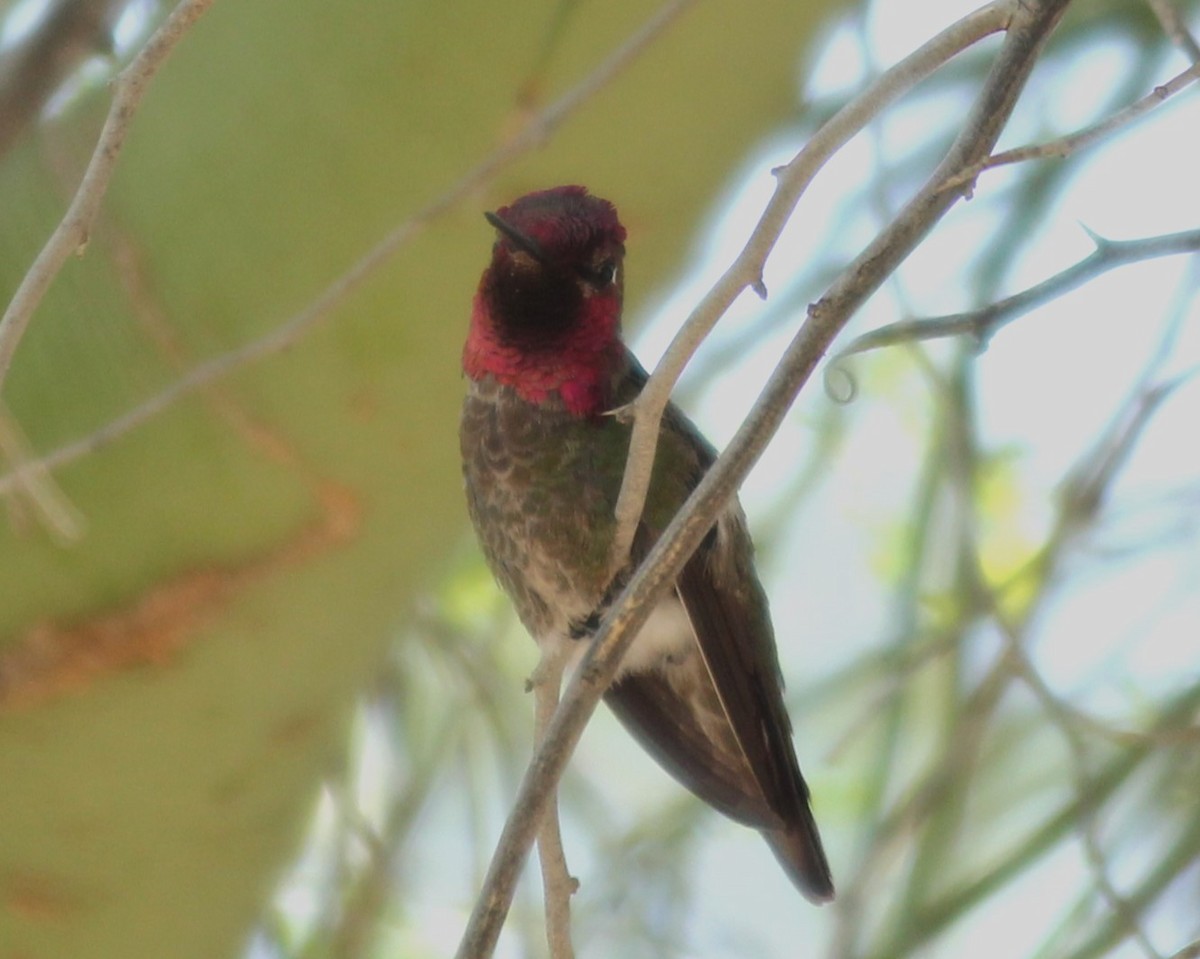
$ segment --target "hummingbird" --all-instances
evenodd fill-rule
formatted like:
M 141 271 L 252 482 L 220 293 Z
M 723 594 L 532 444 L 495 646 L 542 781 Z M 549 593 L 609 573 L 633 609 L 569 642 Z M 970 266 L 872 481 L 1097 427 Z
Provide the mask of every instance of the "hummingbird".
M 541 650 L 575 664 L 622 586 L 716 458 L 715 450 L 674 403 L 667 407 L 660 430 L 652 479 L 629 562 L 613 576 L 609 554 L 616 527 L 614 512 L 630 442 L 631 424 L 613 413 L 634 400 L 649 377 L 621 336 L 626 232 L 612 204 L 575 185 L 533 192 L 485 216 L 496 232 L 490 261 L 478 285 L 462 360 L 468 386 L 459 426 L 468 510 L 488 565 Z M 795 752 L 767 599 L 756 574 L 745 516 L 736 499 L 724 510 L 630 646 L 604 699 L 617 717 L 658 763 L 698 797 L 731 819 L 759 830 L 799 891 L 815 903 L 833 898 L 833 883 Z

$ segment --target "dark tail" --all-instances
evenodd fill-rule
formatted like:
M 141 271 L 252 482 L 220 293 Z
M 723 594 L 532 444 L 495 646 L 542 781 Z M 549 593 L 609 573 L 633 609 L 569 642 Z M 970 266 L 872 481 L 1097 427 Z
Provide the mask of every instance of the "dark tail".
M 797 888 L 807 898 L 817 905 L 834 899 L 834 886 L 828 863 L 814 822 L 810 817 L 805 821 L 793 824 L 789 829 L 763 830 L 762 834 L 778 860 Z

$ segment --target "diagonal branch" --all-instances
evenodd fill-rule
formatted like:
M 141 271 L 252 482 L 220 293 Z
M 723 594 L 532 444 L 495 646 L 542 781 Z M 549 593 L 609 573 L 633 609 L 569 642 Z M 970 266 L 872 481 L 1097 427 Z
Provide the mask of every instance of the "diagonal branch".
M 24 481 L 29 472 L 54 471 L 103 448 L 171 408 L 179 400 L 244 367 L 287 350 L 332 316 L 335 310 L 399 250 L 437 219 L 523 156 L 541 146 L 554 131 L 641 55 L 695 0 L 669 0 L 582 81 L 532 119 L 517 134 L 475 165 L 445 192 L 397 226 L 332 283 L 314 301 L 263 336 L 199 364 L 158 393 L 88 435 L 65 444 L 37 460 L 23 464 L 0 477 L 0 496 Z
M 1029 288 L 980 309 L 935 317 L 895 322 L 868 332 L 856 338 L 836 356 L 835 361 L 840 361 L 852 355 L 901 343 L 963 335 L 971 336 L 982 346 L 1005 325 L 1054 299 L 1080 287 L 1097 276 L 1114 268 L 1158 257 L 1200 252 L 1200 229 L 1122 241 L 1095 238 L 1096 249 L 1087 257 L 1068 268 Z
M 179 41 L 212 4 L 213 0 L 181 0 L 165 22 L 152 34 L 135 58 L 117 75 L 112 103 L 91 159 L 69 208 L 20 284 L 0 322 L 0 391 L 3 385 L 18 345 L 46 291 L 71 255 L 83 249 L 118 160 L 134 115 L 151 81 Z
M 683 324 L 632 407 L 634 422 L 628 459 L 616 508 L 617 529 L 609 557 L 613 575 L 626 564 L 646 499 L 653 468 L 659 426 L 676 381 L 702 341 L 745 288 L 766 296 L 762 278 L 765 262 L 806 189 L 828 160 L 885 108 L 956 55 L 989 34 L 1005 29 L 1013 5 L 1006 0 L 989 4 L 963 18 L 891 68 L 827 121 L 793 160 L 779 171 L 776 189 L 742 252 Z
M 1139 119 L 1193 83 L 1200 79 L 1200 62 L 1197 62 L 1165 83 L 1155 87 L 1152 91 L 1140 99 L 1100 121 L 1071 134 L 1040 144 L 1011 149 L 986 158 L 946 183 L 945 189 L 956 188 L 965 183 L 974 183 L 980 174 L 986 170 L 1039 158 L 1064 158 L 1101 140 L 1121 128 Z
M 838 278 L 809 314 L 743 425 L 661 537 L 605 617 L 525 775 L 457 954 L 458 959 L 487 959 L 493 951 L 514 893 L 516 880 L 547 806 L 549 797 L 600 698 L 610 682 L 628 645 L 756 461 L 838 331 L 955 202 L 958 194 L 940 189 L 943 180 L 989 155 L 1046 40 L 1070 0 L 1024 0 L 1013 5 L 1006 38 L 960 134 L 924 188 Z M 800 176 L 803 171 L 790 165 L 781 172 L 781 181 Z
M 9 492 L 10 508 L 15 520 L 22 516 L 22 492 L 31 511 L 49 530 L 55 539 L 63 543 L 73 543 L 82 536 L 86 524 L 83 517 L 53 480 L 43 471 L 25 471 L 20 474 L 21 481 L 17 488 Z M 28 442 L 15 418 L 0 400 L 0 459 L 11 464 L 16 464 L 28 458 Z
M 1194 63 L 1200 63 L 1200 44 L 1189 31 L 1185 21 L 1171 0 L 1145 0 L 1159 21 L 1164 31 L 1174 44 Z
M 1075 828 L 1087 809 L 1096 808 L 1110 799 L 1118 789 L 1128 782 L 1141 766 L 1155 756 L 1154 744 L 1171 731 L 1187 724 L 1200 704 L 1200 684 L 1193 684 L 1167 702 L 1142 742 L 1118 753 L 1093 776 L 1086 791 L 1071 798 L 1037 824 L 1014 845 L 1006 849 L 982 872 L 922 907 L 916 922 L 910 923 L 905 937 L 888 941 L 886 951 L 866 953 L 870 959 L 915 954 L 969 910 L 978 904 L 1051 849 Z M 1167 862 L 1165 872 L 1179 864 Z

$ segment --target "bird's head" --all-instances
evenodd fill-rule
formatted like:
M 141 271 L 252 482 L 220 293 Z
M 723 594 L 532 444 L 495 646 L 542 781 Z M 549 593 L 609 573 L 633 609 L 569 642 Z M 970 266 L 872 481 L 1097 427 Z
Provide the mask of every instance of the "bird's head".
M 485 216 L 497 232 L 491 258 L 478 287 L 463 367 L 474 378 L 491 374 L 536 403 L 557 392 L 573 411 L 595 414 L 593 407 L 604 402 L 601 387 L 621 355 L 620 322 L 624 283 L 623 266 L 625 231 L 611 202 L 590 195 L 582 186 L 564 186 L 529 194 Z

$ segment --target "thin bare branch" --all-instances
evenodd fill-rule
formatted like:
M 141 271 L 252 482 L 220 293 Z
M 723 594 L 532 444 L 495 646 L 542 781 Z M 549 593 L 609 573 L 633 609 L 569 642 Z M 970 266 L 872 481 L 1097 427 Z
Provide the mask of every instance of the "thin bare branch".
M 214 0 L 181 0 L 166 20 L 151 36 L 134 59 L 117 75 L 111 106 L 90 161 L 68 210 L 18 287 L 0 323 L 0 392 L 19 343 L 46 291 L 71 255 L 82 251 L 117 163 L 133 118 L 151 81 L 180 40 L 211 5 Z
M 1159 21 L 1164 31 L 1174 44 L 1194 63 L 1200 63 L 1200 45 L 1188 29 L 1177 8 L 1168 0 L 1145 0 Z
M 837 354 L 836 362 L 852 355 L 901 343 L 963 335 L 971 336 L 983 346 L 1003 326 L 1056 298 L 1080 287 L 1097 276 L 1116 267 L 1164 256 L 1200 252 L 1200 229 L 1123 241 L 1097 239 L 1094 252 L 1082 260 L 1036 285 L 981 309 L 935 317 L 896 322 L 859 336 Z
M 542 745 L 529 766 L 457 953 L 458 959 L 486 959 L 492 954 L 514 893 L 516 881 L 552 792 L 594 708 L 615 674 L 623 653 L 719 514 L 757 460 L 830 343 L 850 317 L 923 238 L 958 197 L 941 189 L 941 182 L 990 153 L 1047 38 L 1070 0 L 1026 0 L 1013 6 L 1006 37 L 959 136 L 927 184 L 841 275 L 813 307 L 741 428 L 651 550 L 601 624 L 567 690 Z M 801 176 L 804 170 L 790 166 L 781 171 L 781 180 Z
M 1040 158 L 1054 158 L 1061 159 L 1092 145 L 1142 117 L 1196 81 L 1200 78 L 1200 62 L 1196 62 L 1166 83 L 1156 87 L 1147 95 L 1101 121 L 1066 136 L 1040 144 L 1011 149 L 991 156 L 947 183 L 945 189 L 956 189 L 967 183 L 974 184 L 980 174 L 986 170 Z
M 501 145 L 460 178 L 451 188 L 392 230 L 320 294 L 312 303 L 261 337 L 197 365 L 155 395 L 86 436 L 73 441 L 0 477 L 0 496 L 19 483 L 25 470 L 56 470 L 101 449 L 171 408 L 177 401 L 250 364 L 285 351 L 325 321 L 386 262 L 434 220 L 442 216 L 521 157 L 542 145 L 561 124 L 606 86 L 644 52 L 695 0 L 669 0 L 587 77 L 539 114 L 534 115 L 516 135 Z
M 1065 480 L 1060 492 L 1059 528 L 1054 535 L 1059 536 L 1072 533 L 1093 518 L 1101 509 L 1117 474 L 1127 461 L 1153 416 L 1167 398 L 1190 378 L 1190 373 L 1164 382 L 1146 386 L 1137 392 L 1101 438 L 1097 446 L 1079 461 Z
M 994 602 L 992 613 L 1006 644 L 1006 653 L 1014 670 L 1025 682 L 1065 740 L 1070 755 L 1076 796 L 1082 800 L 1087 796 L 1092 779 L 1087 745 L 1078 722 L 1079 713 L 1051 690 L 1025 652 L 1023 636 L 1018 628 L 1009 622 Z M 1098 890 L 1115 915 L 1119 916 L 1148 959 L 1163 959 L 1147 935 L 1139 914 L 1115 886 L 1099 834 L 1098 811 L 1095 805 L 1081 804 L 1078 827 L 1084 850 Z M 991 596 L 982 579 L 982 570 L 977 568 L 981 590 Z
M 800 153 L 787 165 L 775 171 L 778 181 L 775 192 L 741 253 L 684 322 L 631 409 L 621 413 L 635 417 L 630 450 L 616 509 L 617 529 L 611 548 L 610 565 L 614 575 L 627 561 L 647 495 L 654 462 L 659 425 L 677 380 L 696 349 L 740 294 L 748 288 L 765 297 L 762 277 L 766 261 L 805 190 L 828 160 L 890 104 L 967 47 L 1007 26 L 1013 3 L 997 0 L 966 16 L 888 70 L 825 123 Z
M 1144 914 L 1155 901 L 1184 875 L 1194 870 L 1200 848 L 1200 817 L 1192 816 L 1164 843 L 1159 856 L 1146 870 L 1136 885 L 1126 896 L 1131 909 L 1138 914 Z M 1109 913 L 1090 926 L 1088 938 L 1070 952 L 1059 952 L 1066 959 L 1099 959 L 1113 954 L 1118 944 L 1128 937 L 1129 930 L 1122 916 Z
M 1155 748 L 1194 734 L 1185 712 L 1169 724 L 1156 724 L 1149 732 L 1118 735 L 1056 694 L 1044 680 L 1024 649 L 1024 624 L 1038 620 L 1038 610 L 1049 594 L 1045 586 L 1056 581 L 1064 549 L 1080 521 L 1091 520 L 1152 412 L 1178 381 L 1154 385 L 1167 349 L 1177 333 L 1177 320 L 1168 323 L 1160 344 L 1121 415 L 1094 451 L 1088 451 L 1070 473 L 1083 479 L 1065 485 L 1081 487 L 1081 493 L 1064 496 L 1058 521 L 1039 557 L 1032 599 L 1023 600 L 1016 615 L 1007 615 L 1001 599 L 1006 587 L 988 584 L 982 568 L 980 547 L 974 538 L 977 516 L 960 525 L 967 550 L 958 566 L 965 575 L 965 596 L 957 622 L 961 625 L 985 614 L 996 626 L 1005 642 L 1003 653 L 978 687 L 1023 680 L 1068 744 L 1075 787 L 1075 817 L 1058 819 L 1054 831 L 1040 831 L 1039 841 L 1021 844 L 1030 858 L 1041 854 L 1074 831 L 1080 836 L 1099 893 L 1107 900 L 1120 935 L 1136 939 L 1147 956 L 1159 956 L 1143 927 L 1141 904 L 1117 889 L 1111 877 L 1096 818 L 1109 793 L 1096 784 L 1109 780 L 1107 771 L 1091 772 L 1086 734 L 1098 734 L 1120 746 L 1122 760 L 1135 754 L 1152 755 Z M 886 943 L 880 954 L 906 952 L 929 936 L 930 915 L 936 915 L 939 923 L 952 920 L 955 914 L 931 908 L 929 896 L 910 896 L 901 909 L 900 932 Z M 924 798 L 941 784 L 938 777 L 960 783 L 970 777 L 961 758 L 948 750 L 916 794 L 926 808 L 941 810 L 946 801 L 937 795 L 933 806 Z M 979 888 L 981 896 L 990 893 L 1031 861 L 1014 858 L 995 868 Z M 893 812 L 885 838 L 896 833 L 905 812 L 911 817 L 912 801 Z M 971 703 L 956 712 L 975 723 L 979 708 L 974 694 Z M 950 407 L 956 411 L 966 406 L 960 397 Z M 878 855 L 878 844 L 870 850 Z
M 570 902 L 579 882 L 570 875 L 563 847 L 559 822 L 556 790 L 551 793 L 537 839 L 537 843 L 542 876 L 547 940 L 551 959 L 574 959 L 574 950 L 571 937 Z M 542 656 L 530 684 L 535 696 L 535 748 L 541 744 L 558 705 L 565 662 L 563 657 L 547 651 Z
M 21 483 L 7 494 L 13 498 L 13 508 L 17 509 L 16 494 L 23 493 L 36 516 L 59 542 L 68 543 L 76 542 L 83 533 L 87 522 L 46 471 L 26 471 L 21 474 Z M 29 458 L 29 444 L 19 425 L 4 403 L 0 400 L 0 458 L 12 465 L 22 462 Z
M 869 959 L 912 954 L 940 934 L 968 910 L 982 901 L 1050 850 L 1074 829 L 1086 810 L 1104 804 L 1147 761 L 1156 755 L 1152 744 L 1170 730 L 1188 723 L 1200 702 L 1200 684 L 1194 684 L 1166 702 L 1152 727 L 1145 743 L 1123 750 L 1098 771 L 1082 794 L 1077 794 L 1031 829 L 1024 837 L 1004 850 L 992 864 L 975 877 L 947 891 L 937 899 L 922 906 L 919 921 L 908 925 L 908 934 L 903 938 L 889 940 L 885 950 L 867 954 Z
M 337 918 L 330 924 L 327 952 L 319 953 L 330 959 L 358 959 L 369 954 L 369 946 L 387 909 L 398 875 L 404 871 L 397 867 L 413 832 L 413 823 L 428 805 L 440 772 L 444 769 L 446 756 L 454 751 L 461 733 L 461 726 L 452 714 L 440 718 L 426 748 L 417 751 L 404 788 L 392 793 L 377 831 L 353 801 L 345 783 L 329 785 L 343 821 L 342 832 L 357 839 L 368 851 L 367 861 L 348 884 L 346 898 L 337 904 Z

